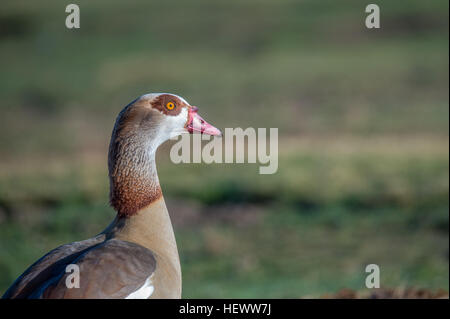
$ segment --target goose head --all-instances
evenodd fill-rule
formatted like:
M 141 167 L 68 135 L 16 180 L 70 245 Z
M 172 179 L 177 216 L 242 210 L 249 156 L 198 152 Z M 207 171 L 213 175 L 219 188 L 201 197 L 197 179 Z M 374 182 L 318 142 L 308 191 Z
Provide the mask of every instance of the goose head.
M 142 96 L 132 102 L 124 108 L 117 118 L 115 128 L 113 132 L 113 137 L 118 138 L 123 138 L 138 137 L 149 146 L 151 151 L 155 151 L 157 147 L 169 139 L 184 133 L 192 133 L 196 132 L 209 135 L 220 136 L 222 132 L 205 121 L 198 113 L 198 107 L 192 106 L 183 98 L 174 94 L 164 93 L 150 93 Z
M 132 215 L 162 195 L 155 166 L 155 154 L 158 147 L 169 139 L 184 133 L 197 133 L 215 136 L 220 136 L 221 132 L 202 118 L 198 113 L 198 108 L 189 104 L 184 98 L 171 93 L 152 93 L 141 96 L 126 106 L 118 115 L 112 134 L 109 150 L 108 163 L 110 182 L 110 202 L 120 216 Z

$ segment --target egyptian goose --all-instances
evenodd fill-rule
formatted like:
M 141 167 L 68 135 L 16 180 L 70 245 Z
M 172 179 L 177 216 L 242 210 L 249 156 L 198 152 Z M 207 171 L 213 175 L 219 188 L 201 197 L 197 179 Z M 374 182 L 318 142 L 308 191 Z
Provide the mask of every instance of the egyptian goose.
M 196 132 L 216 136 L 221 135 L 220 131 L 202 119 L 197 113 L 198 109 L 177 95 L 165 93 L 154 93 L 141 96 L 125 107 L 118 116 L 113 130 L 109 150 L 108 163 L 110 183 L 110 203 L 117 213 L 116 217 L 106 229 L 94 238 L 63 245 L 51 251 L 33 264 L 20 276 L 4 294 L 3 298 L 124 298 L 128 299 L 143 298 L 181 298 L 181 271 L 177 247 L 171 221 L 162 194 L 156 170 L 155 155 L 158 146 L 170 138 L 186 132 Z M 74 273 L 72 264 L 77 266 L 79 271 L 79 287 L 66 285 L 67 277 Z

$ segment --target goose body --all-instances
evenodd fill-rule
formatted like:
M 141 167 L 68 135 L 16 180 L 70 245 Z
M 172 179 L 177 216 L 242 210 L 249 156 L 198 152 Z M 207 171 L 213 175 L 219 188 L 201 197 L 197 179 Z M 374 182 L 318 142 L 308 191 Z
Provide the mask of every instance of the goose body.
M 144 95 L 127 105 L 118 116 L 112 134 L 109 150 L 108 163 L 110 182 L 110 202 L 118 214 L 105 230 L 93 238 L 60 246 L 45 255 L 33 264 L 20 276 L 4 294 L 3 298 L 108 298 L 132 299 L 161 298 L 181 298 L 181 271 L 177 247 L 172 226 L 159 183 L 155 161 L 157 147 L 170 138 L 180 134 L 197 132 L 212 135 L 220 135 L 220 131 L 203 120 L 197 113 L 197 108 L 191 105 L 177 95 L 165 93 L 153 93 Z M 72 271 L 67 270 L 75 265 L 79 272 L 79 284 L 76 288 L 70 285 Z

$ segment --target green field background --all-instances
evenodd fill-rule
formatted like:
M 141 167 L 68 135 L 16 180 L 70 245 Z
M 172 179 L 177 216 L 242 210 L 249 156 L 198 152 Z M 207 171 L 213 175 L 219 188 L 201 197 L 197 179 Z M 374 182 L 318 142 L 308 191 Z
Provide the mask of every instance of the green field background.
M 382 288 L 449 289 L 449 100 L 448 1 L 376 1 L 381 10 L 381 29 L 368 29 L 364 26 L 366 4 L 362 1 L 259 1 L 253 0 L 221 1 L 76 1 L 81 10 L 81 29 L 65 29 L 65 7 L 70 1 L 2 1 L 0 12 L 0 294 L 4 291 L 25 268 L 53 247 L 96 235 L 114 218 L 114 211 L 108 206 L 107 149 L 114 120 L 120 109 L 141 94 L 152 92 L 173 92 L 199 107 L 202 116 L 217 127 L 279 127 L 279 169 L 275 175 L 258 175 L 258 164 L 173 164 L 169 157 L 170 141 L 157 154 L 159 176 L 175 230 L 183 273 L 183 298 L 285 298 L 318 297 L 347 288 L 365 292 L 365 265 L 374 263 L 380 266 Z

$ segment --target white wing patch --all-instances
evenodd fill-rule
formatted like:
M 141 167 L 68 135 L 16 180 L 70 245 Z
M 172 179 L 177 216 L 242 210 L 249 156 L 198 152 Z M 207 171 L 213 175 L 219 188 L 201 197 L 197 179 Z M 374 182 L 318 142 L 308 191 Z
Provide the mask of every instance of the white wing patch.
M 135 291 L 128 295 L 125 299 L 146 299 L 150 297 L 154 291 L 154 288 L 152 280 L 153 274 L 152 274 L 139 289 Z

